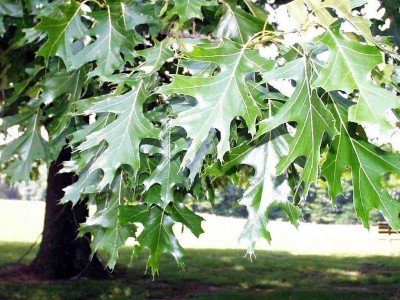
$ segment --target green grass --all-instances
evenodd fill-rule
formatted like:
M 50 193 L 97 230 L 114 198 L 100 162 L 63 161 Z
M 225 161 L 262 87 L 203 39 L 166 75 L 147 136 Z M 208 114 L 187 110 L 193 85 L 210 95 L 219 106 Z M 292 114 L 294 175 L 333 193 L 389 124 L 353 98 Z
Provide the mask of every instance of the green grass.
M 121 252 L 120 264 L 113 279 L 100 281 L 84 280 L 62 281 L 51 283 L 22 284 L 0 283 L 0 299 L 149 299 L 174 299 L 178 298 L 215 299 L 383 299 L 400 299 L 400 260 L 395 257 L 380 256 L 364 257 L 352 257 L 301 255 L 292 255 L 284 252 L 258 251 L 256 260 L 251 261 L 243 257 L 244 250 L 187 250 L 185 262 L 185 270 L 179 269 L 171 256 L 164 256 L 161 261 L 160 275 L 153 280 L 150 274 L 144 274 L 146 263 L 146 257 L 142 256 L 135 260 L 133 266 L 129 265 L 131 248 L 124 248 Z M 29 245 L 21 243 L 0 243 L 0 265 L 12 263 L 16 261 Z M 23 262 L 28 263 L 34 256 L 32 251 Z

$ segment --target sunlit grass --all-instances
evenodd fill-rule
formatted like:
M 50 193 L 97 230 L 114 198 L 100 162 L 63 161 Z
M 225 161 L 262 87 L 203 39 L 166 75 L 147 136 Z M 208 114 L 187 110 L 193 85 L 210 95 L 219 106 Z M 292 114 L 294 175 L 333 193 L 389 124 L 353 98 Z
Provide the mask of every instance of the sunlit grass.
M 372 227 L 369 231 L 361 226 L 349 225 L 300 224 L 298 230 L 289 223 L 279 222 L 271 222 L 268 227 L 272 235 L 272 241 L 270 245 L 265 241 L 257 242 L 256 249 L 279 251 L 287 251 L 294 254 L 337 255 L 365 256 L 378 255 L 400 255 L 400 240 L 395 240 L 390 244 L 385 240 L 381 240 L 376 228 Z M 44 203 L 21 201 L 0 201 L 0 241 L 29 242 L 34 241 L 42 231 L 43 225 Z M 245 248 L 244 244 L 239 244 L 238 240 L 246 220 L 210 215 L 204 215 L 205 221 L 202 226 L 205 232 L 198 239 L 187 230 L 182 233 L 181 226 L 176 227 L 176 234 L 181 245 L 185 248 L 203 249 L 212 248 L 222 249 L 229 248 Z

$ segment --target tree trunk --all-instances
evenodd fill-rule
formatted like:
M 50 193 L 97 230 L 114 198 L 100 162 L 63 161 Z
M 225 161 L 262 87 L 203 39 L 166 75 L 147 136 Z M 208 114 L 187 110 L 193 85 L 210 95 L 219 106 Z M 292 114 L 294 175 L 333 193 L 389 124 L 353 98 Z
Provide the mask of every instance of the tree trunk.
M 58 173 L 62 167 L 62 162 L 70 159 L 71 153 L 71 148 L 64 148 L 61 152 L 57 160 L 52 163 L 48 172 L 44 228 L 42 240 L 38 254 L 29 267 L 31 271 L 46 279 L 67 279 L 75 277 L 80 277 L 103 278 L 109 276 L 109 272 L 105 268 L 96 255 L 90 261 L 90 236 L 85 236 L 81 238 L 77 238 L 77 231 L 80 223 L 84 222 L 88 215 L 88 208 L 85 202 L 81 201 L 73 207 L 70 203 L 62 205 L 58 202 L 64 195 L 63 189 L 73 183 L 75 179 L 75 175 L 71 173 Z

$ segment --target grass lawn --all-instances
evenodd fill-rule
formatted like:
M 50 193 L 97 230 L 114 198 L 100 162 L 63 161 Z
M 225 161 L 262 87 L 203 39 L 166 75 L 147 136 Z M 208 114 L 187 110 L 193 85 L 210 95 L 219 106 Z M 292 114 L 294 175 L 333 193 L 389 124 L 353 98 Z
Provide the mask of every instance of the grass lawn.
M 164 256 L 161 262 L 160 276 L 153 281 L 150 274 L 144 274 L 146 262 L 144 255 L 129 266 L 131 248 L 127 247 L 121 250 L 121 258 L 117 273 L 113 279 L 100 281 L 82 280 L 61 281 L 50 283 L 0 283 L 0 299 L 184 299 L 188 298 L 203 299 L 366 299 L 400 299 L 400 261 L 399 257 L 381 256 L 349 257 L 345 256 L 294 255 L 286 252 L 270 251 L 258 251 L 256 260 L 252 262 L 243 257 L 244 250 L 188 249 L 185 261 L 185 270 L 179 269 L 171 256 Z M 15 262 L 30 244 L 25 243 L 12 243 L 0 242 L 0 266 Z M 24 262 L 29 262 L 34 256 L 36 249 L 26 257 Z

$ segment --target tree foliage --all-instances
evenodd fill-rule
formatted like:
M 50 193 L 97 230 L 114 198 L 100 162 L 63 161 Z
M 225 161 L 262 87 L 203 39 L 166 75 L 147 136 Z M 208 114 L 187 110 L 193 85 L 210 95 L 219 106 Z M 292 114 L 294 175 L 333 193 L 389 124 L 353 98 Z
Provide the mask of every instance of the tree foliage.
M 368 229 L 370 210 L 378 209 L 393 228 L 400 230 L 400 203 L 389 194 L 382 182 L 386 174 L 400 174 L 400 154 L 390 148 L 391 140 L 398 130 L 399 94 L 400 88 L 398 47 L 399 5 L 397 1 L 384 1 L 386 17 L 391 20 L 389 28 L 383 28 L 380 20 L 370 20 L 361 14 L 367 1 L 294 0 L 285 6 L 267 4 L 263 1 L 237 0 L 69 1 L 21 1 L 3 0 L 0 5 L 1 63 L 1 85 L 3 94 L 1 131 L 6 134 L 17 130 L 18 136 L 2 147 L 0 160 L 2 172 L 9 175 L 11 181 L 28 180 L 40 164 L 52 162 L 67 143 L 74 150 L 72 160 L 64 162 L 63 172 L 74 172 L 78 178 L 66 191 L 62 202 L 86 200 L 97 207 L 97 212 L 82 225 L 80 234 L 91 233 L 93 252 L 102 247 L 109 255 L 108 266 L 113 268 L 118 258 L 118 250 L 130 236 L 137 241 L 134 256 L 144 249 L 149 251 L 148 265 L 154 274 L 158 272 L 160 256 L 169 252 L 181 266 L 184 252 L 173 232 L 174 225 L 179 223 L 198 237 L 202 232 L 202 218 L 188 208 L 187 203 L 194 201 L 213 201 L 213 189 L 222 175 L 237 183 L 245 165 L 251 176 L 241 201 L 247 208 L 249 217 L 240 238 L 248 247 L 248 254 L 253 256 L 255 243 L 261 238 L 271 240 L 268 223 L 270 209 L 282 208 L 296 227 L 301 216 L 299 202 L 306 198 L 310 185 L 321 179 L 327 183 L 332 201 L 343 192 L 341 176 L 350 172 L 354 188 L 354 205 L 357 216 Z M 291 29 L 277 19 L 276 7 L 281 12 L 289 11 Z

